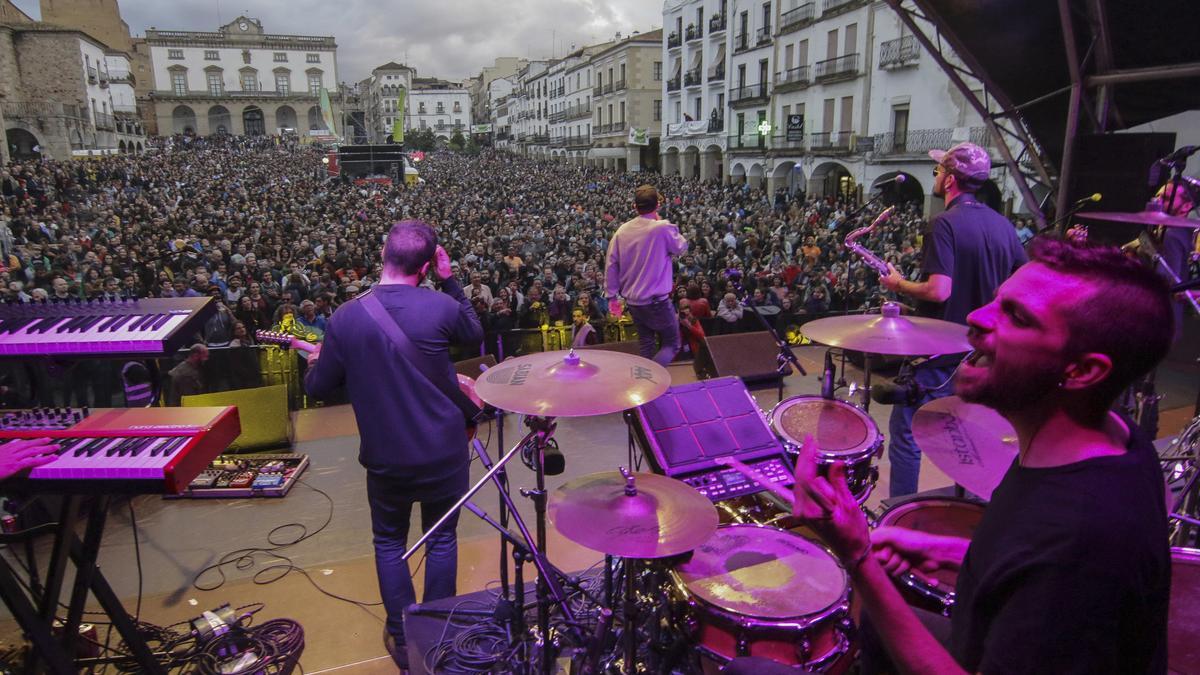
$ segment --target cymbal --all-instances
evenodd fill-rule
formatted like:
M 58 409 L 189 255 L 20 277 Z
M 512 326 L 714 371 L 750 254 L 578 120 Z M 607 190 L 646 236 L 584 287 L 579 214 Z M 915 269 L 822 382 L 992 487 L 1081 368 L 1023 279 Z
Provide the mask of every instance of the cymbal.
M 1017 435 L 1011 424 L 989 407 L 965 402 L 956 395 L 933 400 L 916 411 L 912 421 L 913 438 L 920 449 L 939 468 L 958 484 L 985 499 L 990 499 L 992 493 L 1012 464 L 1019 451 Z
M 881 314 L 868 314 L 837 316 L 811 321 L 801 326 L 801 332 L 813 341 L 835 347 L 876 354 L 912 356 L 969 352 L 971 348 L 967 340 L 967 326 L 941 320 L 920 317 L 900 316 L 898 306 L 886 303 Z
M 636 407 L 655 399 L 669 388 L 671 381 L 668 371 L 654 361 L 626 353 L 598 350 L 569 350 L 537 353 L 507 360 L 489 369 L 477 379 L 475 391 L 480 398 L 499 409 L 522 414 L 552 417 L 569 417 L 606 414 Z
M 631 473 L 637 493 L 630 497 L 626 492 L 626 480 L 622 473 L 614 471 L 589 474 L 565 483 L 552 493 L 549 500 L 549 519 L 559 532 L 568 539 L 592 550 L 619 557 L 644 559 L 668 557 L 695 549 L 713 536 L 718 524 L 717 510 L 709 500 L 687 484 L 668 477 L 643 472 Z
M 1081 212 L 1076 214 L 1076 218 L 1082 218 L 1103 221 L 1113 222 L 1132 223 L 1150 226 L 1157 226 L 1178 227 L 1195 229 L 1200 228 L 1200 221 L 1178 216 L 1172 216 L 1156 210 L 1138 212 Z

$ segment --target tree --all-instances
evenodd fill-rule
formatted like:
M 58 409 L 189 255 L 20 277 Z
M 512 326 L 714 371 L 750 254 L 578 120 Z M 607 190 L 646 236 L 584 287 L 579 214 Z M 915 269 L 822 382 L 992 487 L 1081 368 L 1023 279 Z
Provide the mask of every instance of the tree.
M 461 130 L 456 129 L 449 142 L 449 144 L 452 149 L 460 151 L 464 149 L 466 142 L 462 133 Z
M 406 150 L 415 151 L 417 150 L 429 152 L 435 149 L 437 138 L 432 129 L 425 128 L 425 129 L 410 130 L 405 136 L 405 144 Z

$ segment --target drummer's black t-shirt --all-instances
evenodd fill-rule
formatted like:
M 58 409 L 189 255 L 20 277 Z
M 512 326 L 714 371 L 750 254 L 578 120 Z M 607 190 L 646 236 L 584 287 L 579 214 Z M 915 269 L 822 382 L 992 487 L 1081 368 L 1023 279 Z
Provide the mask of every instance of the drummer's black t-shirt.
M 1166 672 L 1166 627 L 1170 582 L 1170 559 L 1163 480 L 1154 447 L 1130 422 L 1132 432 L 1125 455 L 1094 458 L 1062 467 L 1024 468 L 1015 463 L 996 489 L 973 538 L 958 579 L 952 642 L 955 659 L 968 671 L 994 675 L 1006 673 L 1112 673 L 1121 675 Z

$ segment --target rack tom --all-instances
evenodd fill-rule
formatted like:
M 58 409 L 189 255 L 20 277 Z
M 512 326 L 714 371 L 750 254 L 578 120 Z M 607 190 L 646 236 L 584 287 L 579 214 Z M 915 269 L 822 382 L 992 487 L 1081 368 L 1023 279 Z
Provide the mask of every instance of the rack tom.
M 790 452 L 797 452 L 807 435 L 812 435 L 818 446 L 818 473 L 826 476 L 829 466 L 839 461 L 846 462 L 848 486 L 860 504 L 867 499 L 878 477 L 878 470 L 872 461 L 881 455 L 883 447 L 883 436 L 872 418 L 856 406 L 839 400 L 826 399 L 819 396 L 796 396 L 780 402 L 770 413 L 770 426 L 784 442 Z

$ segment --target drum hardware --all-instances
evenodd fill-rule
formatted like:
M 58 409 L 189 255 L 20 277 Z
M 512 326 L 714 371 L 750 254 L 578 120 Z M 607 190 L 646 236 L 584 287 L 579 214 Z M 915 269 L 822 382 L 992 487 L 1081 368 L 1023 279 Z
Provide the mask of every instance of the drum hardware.
M 1171 522 L 1171 543 L 1176 546 L 1196 546 L 1200 538 L 1200 456 L 1200 417 L 1195 417 L 1160 454 L 1170 500 L 1169 515 Z

